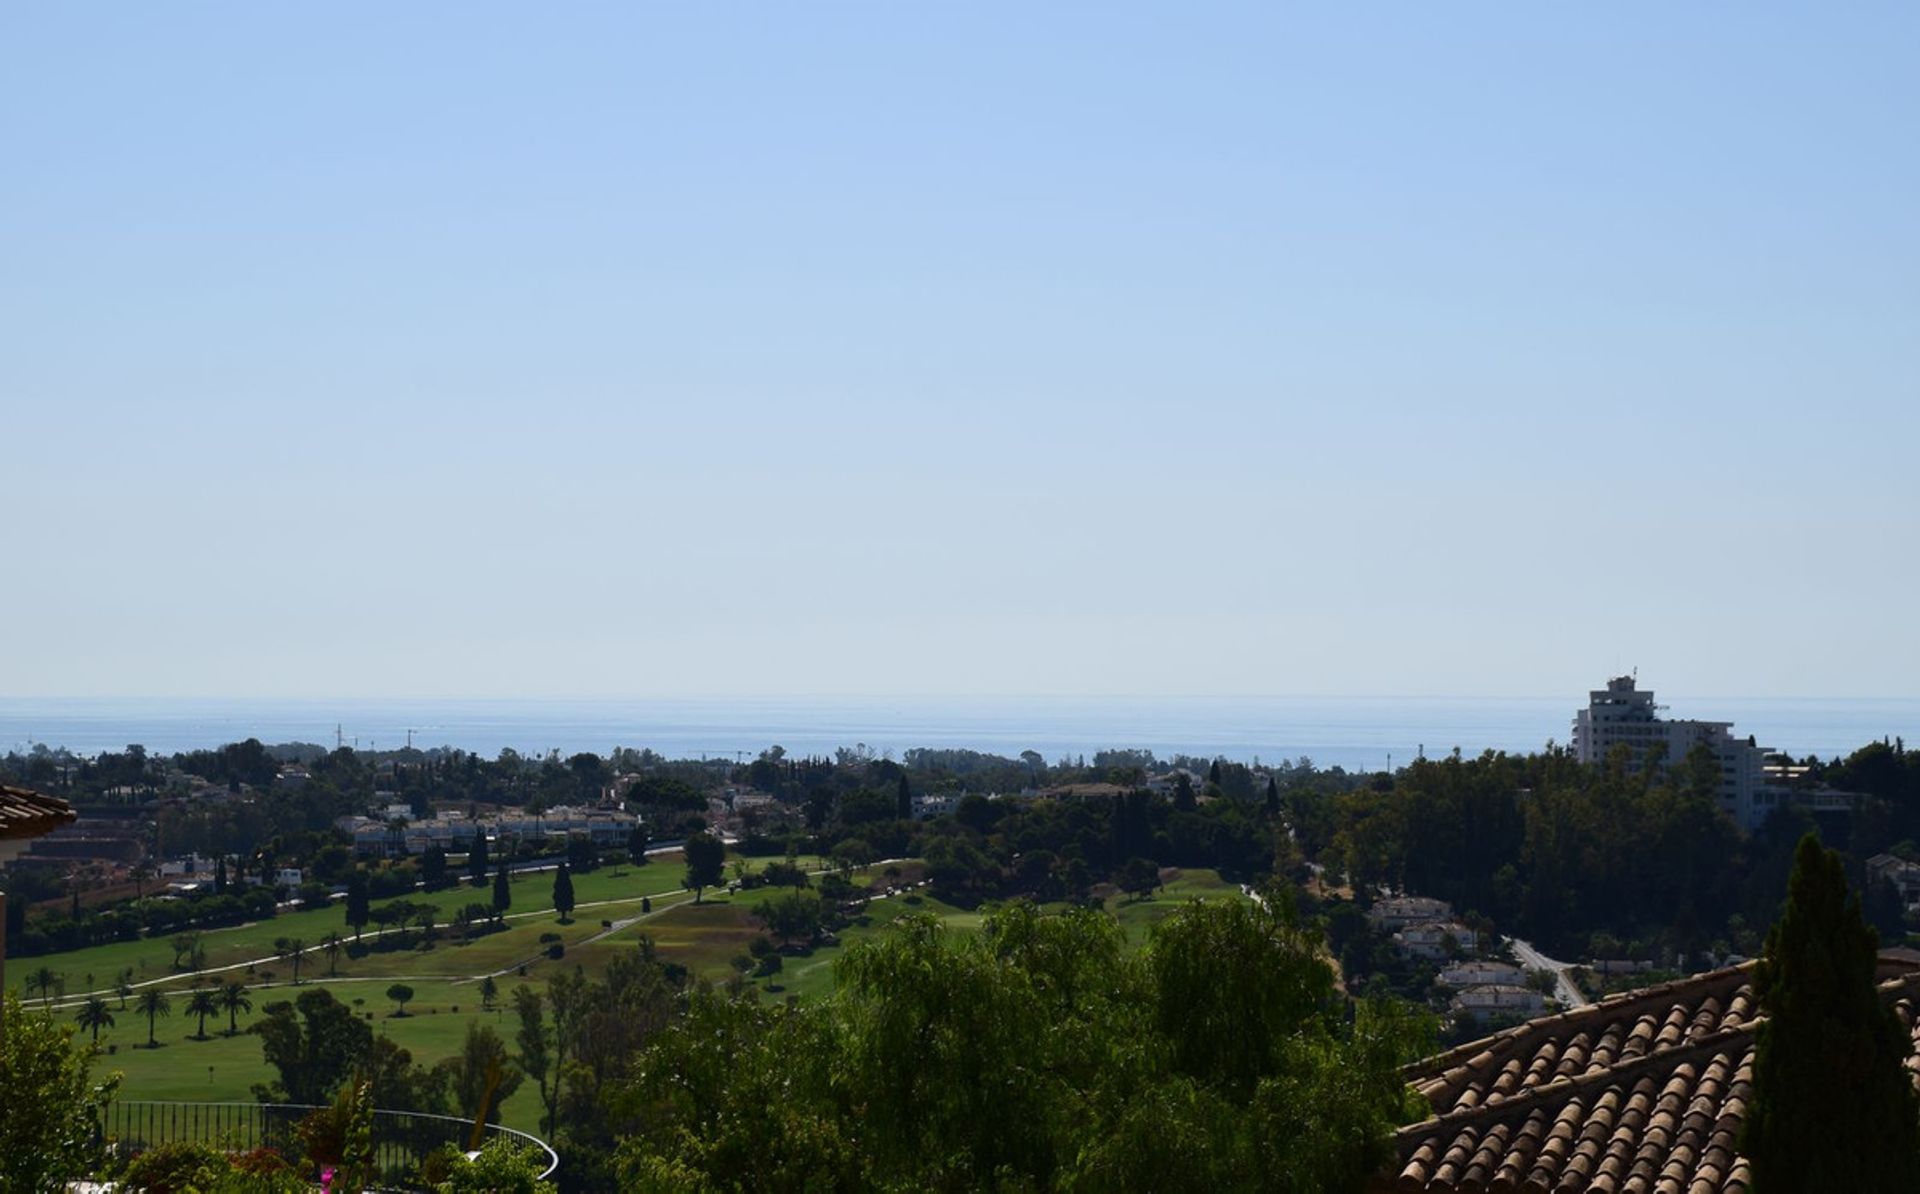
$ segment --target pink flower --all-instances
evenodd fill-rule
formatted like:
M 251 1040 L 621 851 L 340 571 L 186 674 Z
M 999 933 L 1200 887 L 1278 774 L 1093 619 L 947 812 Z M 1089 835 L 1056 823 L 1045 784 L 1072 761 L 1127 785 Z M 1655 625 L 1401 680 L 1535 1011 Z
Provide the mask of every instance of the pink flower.
M 329 1167 L 323 1169 L 321 1173 L 321 1187 L 323 1191 L 330 1191 L 332 1182 L 335 1176 L 335 1169 Z

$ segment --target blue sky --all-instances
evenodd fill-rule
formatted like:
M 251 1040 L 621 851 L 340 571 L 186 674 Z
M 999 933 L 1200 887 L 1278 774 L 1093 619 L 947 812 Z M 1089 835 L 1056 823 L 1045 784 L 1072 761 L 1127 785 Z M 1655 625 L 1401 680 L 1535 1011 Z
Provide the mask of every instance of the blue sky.
M 617 695 L 851 693 L 1577 693 L 1632 665 L 1663 691 L 1763 695 L 1919 695 L 1920 385 L 1920 11 L 1910 6 L 715 5 L 16 5 L 0 22 L 0 396 L 9 574 L 0 589 L 0 694 Z

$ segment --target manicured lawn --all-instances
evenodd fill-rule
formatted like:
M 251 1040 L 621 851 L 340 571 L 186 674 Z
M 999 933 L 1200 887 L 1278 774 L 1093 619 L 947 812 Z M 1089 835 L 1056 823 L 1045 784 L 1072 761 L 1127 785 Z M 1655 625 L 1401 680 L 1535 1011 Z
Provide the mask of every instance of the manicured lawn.
M 511 989 L 522 981 L 540 987 L 555 973 L 578 965 L 590 975 L 649 936 L 660 956 L 717 985 L 735 974 L 732 964 L 762 932 L 752 909 L 785 889 L 711 890 L 701 904 L 679 889 L 684 867 L 678 858 L 657 858 L 646 867 L 609 867 L 575 878 L 576 906 L 572 922 L 563 925 L 552 908 L 550 871 L 517 877 L 507 927 L 463 943 L 445 926 L 428 948 L 396 948 L 367 950 L 360 957 L 307 954 L 301 984 L 323 986 L 428 1066 L 458 1053 L 468 1024 L 480 1019 L 512 1043 Z M 202 979 L 169 973 L 171 951 L 165 940 L 120 943 L 47 958 L 9 960 L 8 979 L 16 989 L 41 964 L 69 977 L 66 1001 L 54 1014 L 70 1020 L 89 972 L 97 990 L 109 985 L 116 967 L 127 965 L 170 993 L 174 1012 L 157 1023 L 158 1049 L 146 1049 L 147 1023 L 131 1003 L 121 1011 L 117 997 L 107 996 L 117 1022 L 100 1037 L 114 1052 L 99 1064 L 125 1074 L 122 1098 L 250 1101 L 252 1084 L 269 1080 L 258 1038 L 243 1032 L 265 1004 L 294 997 L 289 965 L 270 956 L 276 936 L 302 937 L 313 943 L 332 930 L 348 935 L 338 907 L 205 934 L 209 965 L 265 959 Z M 784 959 L 781 973 L 750 981 L 766 998 L 814 998 L 833 991 L 835 962 L 852 943 L 879 935 L 902 915 L 931 914 L 955 931 L 979 932 L 987 912 L 948 905 L 919 890 L 870 901 L 861 917 L 839 933 L 837 943 Z M 1245 898 L 1212 870 L 1167 871 L 1164 889 L 1145 901 L 1114 894 L 1105 901 L 1132 946 L 1144 945 L 1152 926 L 1190 899 Z M 255 1009 L 240 1016 L 241 1036 L 225 1037 L 225 1016 L 208 1020 L 209 1040 L 193 1041 L 194 1019 L 183 1014 L 188 987 L 229 979 L 247 982 Z M 525 1082 L 502 1107 L 508 1126 L 537 1132 L 538 1096 Z M 450 912 L 489 893 L 465 886 L 409 898 Z M 394 1018 L 386 987 L 403 980 L 417 991 L 406 1017 Z M 478 978 L 497 973 L 499 1011 L 481 1012 Z M 559 960 L 549 959 L 544 934 L 556 934 L 564 952 Z M 885 882 L 876 867 L 855 882 Z M 906 878 L 918 876 L 917 864 L 906 864 Z M 641 913 L 642 898 L 651 900 L 651 912 Z M 755 870 L 769 860 L 748 860 Z M 820 861 L 802 859 L 811 871 Z
M 251 981 L 264 971 L 284 980 L 292 977 L 291 964 L 274 956 L 274 942 L 282 937 L 306 941 L 309 948 L 301 967 L 302 978 L 328 972 L 330 963 L 318 945 L 330 932 L 352 938 L 342 905 L 322 909 L 284 912 L 270 920 L 203 932 L 201 939 L 206 969 L 235 968 L 229 976 Z M 170 936 L 102 945 L 43 957 L 9 959 L 7 984 L 25 997 L 28 975 L 46 966 L 64 986 L 64 998 L 71 1003 L 91 991 L 109 995 L 116 974 L 130 968 L 133 984 L 191 985 L 174 967 Z M 679 891 L 684 874 L 684 862 L 676 853 L 657 855 L 644 867 L 608 865 L 573 877 L 577 919 L 584 925 L 634 915 L 641 900 Z M 513 876 L 508 922 L 515 930 L 537 919 L 553 919 L 551 870 Z M 438 909 L 443 941 L 452 935 L 447 925 L 462 906 L 490 901 L 491 887 L 474 888 L 463 882 L 451 888 L 372 901 L 375 910 L 397 898 Z M 494 943 L 475 954 L 472 964 L 446 973 L 478 973 L 481 966 L 501 967 L 539 951 L 538 930 L 523 936 L 512 932 L 481 937 L 476 944 Z M 426 964 L 410 958 L 396 968 L 391 952 L 379 951 L 352 962 L 343 953 L 335 961 L 341 973 L 382 974 Z M 746 865 L 756 871 L 770 859 L 752 859 Z M 802 857 L 801 865 L 818 867 L 819 859 Z M 378 936 L 371 925 L 364 939 L 370 942 Z M 588 934 L 564 935 L 569 943 Z
M 170 1015 L 156 1019 L 154 1032 L 160 1048 L 147 1048 L 148 1022 L 132 1004 L 120 1011 L 117 1000 L 109 1001 L 116 1023 L 99 1034 L 103 1053 L 94 1066 L 97 1077 L 116 1070 L 124 1076 L 120 1097 L 130 1099 L 206 1101 L 252 1101 L 251 1087 L 274 1077 L 264 1062 L 260 1038 L 244 1031 L 270 1003 L 291 999 L 303 989 L 282 985 L 250 991 L 254 1009 L 239 1016 L 240 1035 L 228 1037 L 226 1015 L 207 1019 L 208 1040 L 193 1040 L 198 1018 L 185 1014 L 184 999 L 175 994 Z M 392 1017 L 395 1006 L 385 995 L 392 979 L 320 984 L 362 1016 L 370 1014 L 369 1027 L 409 1050 L 415 1063 L 430 1065 L 459 1053 L 469 1023 L 478 1021 L 493 1027 L 511 1046 L 515 1023 L 507 1007 L 514 980 L 500 980 L 501 995 L 495 1012 L 483 1012 L 476 984 L 439 981 L 409 981 L 416 993 L 404 1018 Z M 525 1081 L 501 1108 L 506 1125 L 537 1133 L 540 1110 L 537 1092 Z

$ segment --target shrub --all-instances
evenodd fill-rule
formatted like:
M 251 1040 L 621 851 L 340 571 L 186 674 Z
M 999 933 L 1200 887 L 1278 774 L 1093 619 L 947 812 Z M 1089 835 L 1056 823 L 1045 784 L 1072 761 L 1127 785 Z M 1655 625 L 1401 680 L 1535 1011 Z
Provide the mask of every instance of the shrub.
M 546 1163 L 545 1155 L 531 1146 L 520 1146 L 509 1139 L 497 1137 L 488 1141 L 478 1155 L 470 1160 L 450 1146 L 443 1152 L 445 1178 L 432 1186 L 436 1194 L 554 1194 L 555 1186 L 538 1178 Z
M 546 951 L 546 955 L 549 959 L 556 960 L 563 958 L 565 951 L 565 945 L 557 941 L 548 945 Z
M 205 1187 L 230 1167 L 222 1155 L 206 1145 L 176 1142 L 150 1149 L 135 1156 L 128 1165 L 122 1177 L 122 1185 L 149 1194 L 184 1194 Z

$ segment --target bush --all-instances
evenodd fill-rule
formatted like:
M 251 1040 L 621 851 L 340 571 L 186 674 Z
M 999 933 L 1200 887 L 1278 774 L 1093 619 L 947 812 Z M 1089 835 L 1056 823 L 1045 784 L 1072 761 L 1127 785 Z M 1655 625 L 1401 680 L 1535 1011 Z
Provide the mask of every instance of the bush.
M 436 1194 L 554 1194 L 555 1187 L 538 1177 L 547 1164 L 544 1154 L 530 1146 L 520 1146 L 509 1139 L 497 1137 L 488 1141 L 479 1154 L 471 1161 L 450 1146 L 430 1165 L 446 1175 L 432 1187 Z
M 205 1145 L 177 1142 L 150 1149 L 135 1156 L 128 1165 L 122 1177 L 122 1185 L 151 1194 L 184 1194 L 204 1188 L 230 1168 L 224 1156 Z
M 546 956 L 553 960 L 560 960 L 565 955 L 565 947 L 563 943 L 557 941 L 548 945 L 546 951 Z

